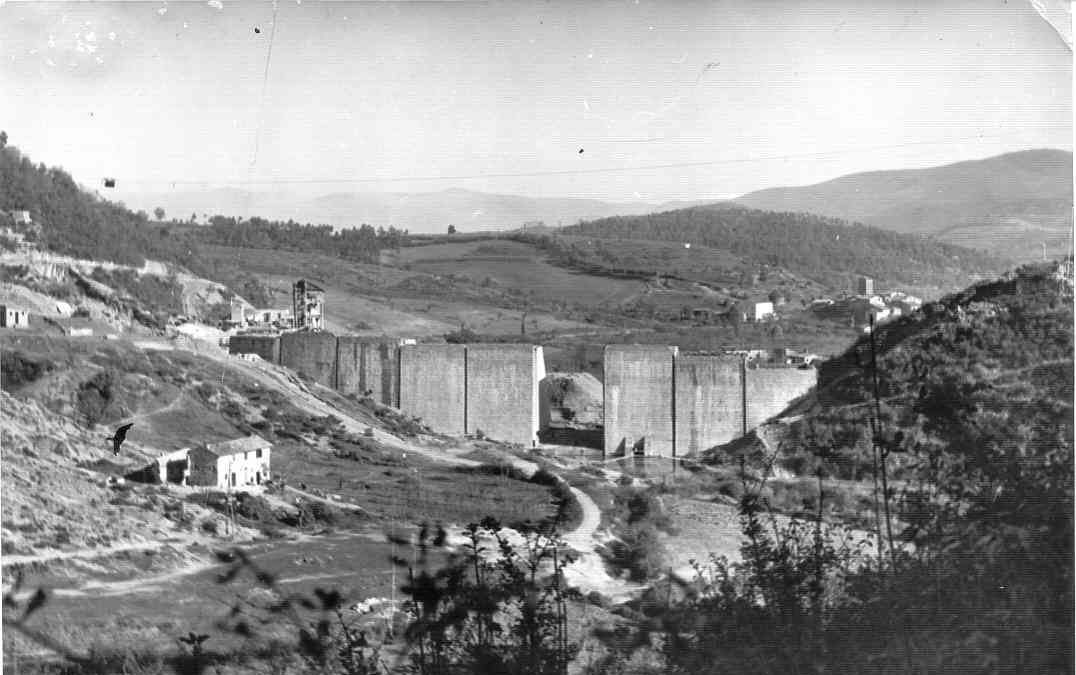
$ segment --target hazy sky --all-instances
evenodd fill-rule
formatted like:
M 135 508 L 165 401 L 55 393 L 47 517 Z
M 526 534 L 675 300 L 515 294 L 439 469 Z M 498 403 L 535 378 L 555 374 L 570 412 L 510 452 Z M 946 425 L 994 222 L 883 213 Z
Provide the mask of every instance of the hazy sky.
M 0 128 L 36 161 L 62 165 L 88 186 L 114 175 L 123 191 L 191 190 L 190 181 L 306 194 L 356 190 L 432 191 L 452 187 L 540 196 L 564 195 L 614 200 L 725 197 L 764 187 L 815 182 L 853 171 L 934 165 L 1033 147 L 1072 148 L 1072 52 L 1027 1 L 893 2 L 518 2 L 255 2 L 5 3 L 0 0 Z

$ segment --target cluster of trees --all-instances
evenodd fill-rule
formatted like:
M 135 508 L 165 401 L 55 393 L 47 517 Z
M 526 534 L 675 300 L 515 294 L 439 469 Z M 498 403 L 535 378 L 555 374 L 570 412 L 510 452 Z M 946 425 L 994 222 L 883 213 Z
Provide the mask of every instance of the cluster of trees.
M 85 190 L 63 169 L 34 163 L 8 142 L 7 134 L 0 130 L 0 212 L 28 210 L 35 224 L 24 236 L 46 249 L 75 257 L 141 267 L 147 259 L 175 264 L 195 274 L 225 284 L 259 307 L 271 302 L 267 290 L 254 277 L 237 271 L 234 267 L 215 264 L 200 252 L 200 243 L 242 243 L 247 237 L 264 245 L 304 250 L 323 250 L 332 254 L 363 260 L 376 259 L 378 249 L 397 246 L 406 233 L 394 229 L 376 231 L 368 226 L 333 234 L 331 228 L 272 223 L 259 219 L 239 223 L 217 216 L 213 227 L 191 229 L 180 233 L 152 221 L 145 211 L 133 212 L 121 202 L 111 202 Z M 175 311 L 169 299 L 159 304 L 151 303 L 153 310 Z M 158 207 L 154 214 L 158 221 L 164 220 L 164 210 Z
M 564 234 L 609 238 L 626 238 L 689 243 L 725 250 L 761 265 L 777 266 L 833 286 L 844 286 L 850 274 L 863 273 L 886 282 L 900 283 L 949 282 L 956 278 L 966 278 L 968 272 L 999 271 L 1000 262 L 988 254 L 939 242 L 806 213 L 780 213 L 749 209 L 732 205 L 710 205 L 646 215 L 612 217 L 582 223 L 562 229 Z M 571 247 L 562 246 L 565 255 L 572 253 Z
M 328 225 L 301 224 L 291 220 L 285 222 L 273 221 L 257 217 L 243 219 L 218 215 L 210 218 L 209 226 L 194 231 L 198 240 L 204 243 L 240 247 L 281 249 L 308 252 L 317 252 L 362 262 L 376 263 L 382 250 L 400 248 L 407 236 L 407 231 L 394 228 L 378 228 L 365 224 L 357 228 L 337 230 Z

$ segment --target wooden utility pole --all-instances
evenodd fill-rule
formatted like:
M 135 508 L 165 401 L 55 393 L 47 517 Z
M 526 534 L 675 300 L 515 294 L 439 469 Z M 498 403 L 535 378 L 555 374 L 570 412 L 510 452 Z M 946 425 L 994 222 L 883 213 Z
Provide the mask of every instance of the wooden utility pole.
M 873 383 L 874 415 L 872 423 L 872 444 L 879 459 L 882 488 L 883 503 L 888 544 L 891 560 L 895 563 L 895 553 L 893 545 L 893 537 L 890 513 L 887 474 L 887 468 L 888 448 L 879 445 L 880 425 L 880 409 L 879 386 L 875 337 L 875 322 L 874 313 L 869 313 L 870 331 L 871 365 Z

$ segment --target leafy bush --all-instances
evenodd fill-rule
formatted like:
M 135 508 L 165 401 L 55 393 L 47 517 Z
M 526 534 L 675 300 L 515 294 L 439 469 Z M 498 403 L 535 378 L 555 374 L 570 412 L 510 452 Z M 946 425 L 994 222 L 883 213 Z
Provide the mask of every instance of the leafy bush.
M 243 492 L 236 494 L 237 501 L 236 506 L 236 511 L 237 515 L 250 520 L 258 522 L 271 522 L 276 521 L 278 517 L 276 512 L 264 497 Z
M 444 334 L 445 341 L 451 344 L 456 344 L 475 343 L 480 341 L 480 337 L 477 332 L 462 326 L 459 330 Z
M 14 390 L 25 384 L 32 382 L 42 377 L 56 368 L 56 364 L 42 356 L 27 354 L 17 349 L 5 349 L 0 352 L 0 379 L 5 390 Z
M 93 425 L 100 422 L 104 419 L 109 408 L 113 401 L 115 394 L 113 390 L 114 380 L 111 371 L 100 371 L 79 386 L 76 397 L 76 406 L 78 411 L 84 418 L 88 424 Z
M 617 569 L 627 570 L 631 579 L 637 581 L 645 581 L 653 578 L 663 572 L 666 560 L 664 547 L 657 528 L 651 524 L 642 524 L 622 529 L 618 535 L 618 539 L 611 541 L 608 545 L 606 560 Z

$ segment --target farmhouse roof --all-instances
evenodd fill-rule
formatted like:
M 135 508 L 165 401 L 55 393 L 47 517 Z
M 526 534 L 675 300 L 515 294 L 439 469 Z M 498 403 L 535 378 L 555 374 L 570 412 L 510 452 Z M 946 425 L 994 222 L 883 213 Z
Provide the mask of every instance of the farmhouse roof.
M 267 448 L 271 446 L 269 442 L 256 435 L 253 434 L 247 437 L 215 443 L 210 443 L 205 445 L 205 449 L 209 452 L 219 457 L 257 450 Z

